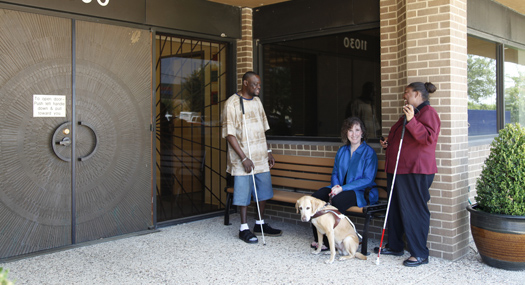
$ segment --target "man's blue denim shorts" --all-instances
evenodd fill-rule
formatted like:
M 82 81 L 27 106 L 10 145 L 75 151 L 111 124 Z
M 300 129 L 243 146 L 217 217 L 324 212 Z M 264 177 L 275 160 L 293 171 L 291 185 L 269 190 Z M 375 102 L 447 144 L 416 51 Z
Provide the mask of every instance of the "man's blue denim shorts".
M 234 188 L 233 205 L 240 206 L 248 206 L 250 202 L 252 195 L 255 202 L 255 197 L 254 186 L 253 182 L 252 175 L 244 175 L 242 176 L 234 176 Z M 273 198 L 273 192 L 270 172 L 261 173 L 255 174 L 255 180 L 257 191 L 257 197 L 259 201 L 264 201 Z

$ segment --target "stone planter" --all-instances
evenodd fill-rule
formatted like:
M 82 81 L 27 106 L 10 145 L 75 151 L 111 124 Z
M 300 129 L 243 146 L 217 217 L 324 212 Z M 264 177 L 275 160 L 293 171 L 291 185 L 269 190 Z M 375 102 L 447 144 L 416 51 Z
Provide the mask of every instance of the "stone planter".
M 470 214 L 470 218 L 471 232 L 475 243 L 483 262 L 490 266 L 503 269 L 512 270 L 525 270 L 525 216 L 517 216 L 494 214 L 487 213 L 476 209 L 477 205 L 469 206 L 466 207 Z

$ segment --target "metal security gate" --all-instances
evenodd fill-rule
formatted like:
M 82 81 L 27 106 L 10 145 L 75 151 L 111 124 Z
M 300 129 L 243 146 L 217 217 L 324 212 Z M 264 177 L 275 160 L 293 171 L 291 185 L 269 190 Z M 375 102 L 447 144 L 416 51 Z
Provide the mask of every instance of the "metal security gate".
M 152 225 L 151 160 L 151 35 L 148 31 L 7 10 L 0 10 L 0 105 L 0 259 L 62 246 L 146 229 Z M 35 111 L 39 106 L 56 108 L 52 101 L 57 98 L 64 103 L 65 116 L 48 109 L 49 113 Z
M 157 84 L 156 88 L 157 126 L 156 130 L 157 188 L 157 222 L 171 224 L 201 218 L 224 209 L 226 196 L 223 190 L 226 185 L 226 142 L 221 136 L 221 117 L 223 103 L 230 94 L 227 91 L 228 67 L 228 44 L 193 38 L 188 38 L 166 34 L 156 34 L 156 66 Z

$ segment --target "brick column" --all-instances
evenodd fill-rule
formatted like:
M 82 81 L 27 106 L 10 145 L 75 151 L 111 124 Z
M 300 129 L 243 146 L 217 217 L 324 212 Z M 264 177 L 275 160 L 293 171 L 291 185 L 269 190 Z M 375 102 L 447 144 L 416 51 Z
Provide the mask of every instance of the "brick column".
M 237 40 L 237 74 L 238 90 L 240 90 L 242 83 L 242 77 L 245 73 L 249 71 L 253 71 L 253 39 L 252 8 L 242 8 L 242 21 L 241 25 L 242 29 L 242 36 L 240 40 Z
M 402 96 L 406 85 L 414 81 L 431 82 L 438 88 L 437 92 L 431 95 L 430 103 L 439 113 L 442 124 L 436 153 L 438 169 L 438 173 L 430 190 L 431 198 L 429 205 L 431 212 L 431 220 L 428 244 L 431 256 L 455 260 L 466 254 L 470 235 L 468 216 L 465 207 L 467 202 L 468 180 L 467 78 L 467 0 L 380 0 L 381 57 L 383 134 L 387 134 L 390 128 L 401 114 Z

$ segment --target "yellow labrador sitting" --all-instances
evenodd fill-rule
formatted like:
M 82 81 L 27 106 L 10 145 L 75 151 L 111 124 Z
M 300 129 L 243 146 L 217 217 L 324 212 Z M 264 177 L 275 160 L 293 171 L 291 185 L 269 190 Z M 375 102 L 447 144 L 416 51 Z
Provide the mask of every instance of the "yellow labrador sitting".
M 353 226 L 345 215 L 339 213 L 337 208 L 328 204 L 324 201 L 310 196 L 302 196 L 296 203 L 296 211 L 301 214 L 301 221 L 306 222 L 311 221 L 317 230 L 319 244 L 316 250 L 311 253 L 316 254 L 320 254 L 323 244 L 323 235 L 326 234 L 329 243 L 331 258 L 325 262 L 328 264 L 333 263 L 337 249 L 340 256 L 339 260 L 344 260 L 355 257 L 364 260 L 368 258 L 359 252 L 356 252 L 360 242 Z

